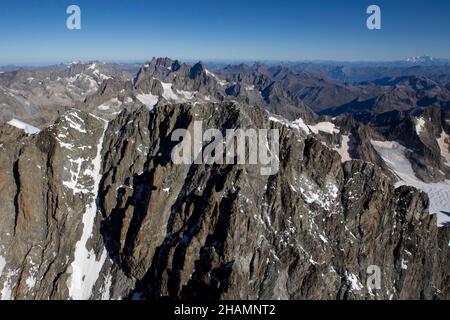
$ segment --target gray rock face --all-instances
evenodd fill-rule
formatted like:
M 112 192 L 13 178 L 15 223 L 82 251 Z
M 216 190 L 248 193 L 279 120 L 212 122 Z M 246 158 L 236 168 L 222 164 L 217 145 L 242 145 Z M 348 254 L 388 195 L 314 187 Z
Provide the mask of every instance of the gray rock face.
M 246 73 L 248 67 L 243 72 L 238 68 L 232 70 L 226 69 L 216 74 L 207 69 L 203 63 L 199 62 L 193 66 L 166 58 L 153 59 L 143 66 L 136 76 L 135 83 L 135 90 L 139 93 L 150 94 L 160 97 L 158 105 L 177 102 L 224 102 L 236 101 L 251 105 L 263 106 L 271 112 L 279 114 L 290 119 L 295 119 L 301 115 L 310 117 L 314 114 L 310 108 L 290 92 L 289 88 L 282 85 L 281 81 L 277 81 L 262 70 L 255 71 L 255 73 Z
M 2 176 L 0 180 L 2 212 L 1 222 L 1 254 L 4 265 L 1 272 L 2 286 L 2 299 L 65 299 L 70 296 L 79 299 L 88 299 L 95 290 L 94 286 L 97 278 L 91 279 L 90 273 L 99 274 L 98 268 L 106 267 L 108 263 L 102 237 L 98 228 L 96 201 L 101 168 L 101 151 L 105 125 L 103 121 L 74 110 L 58 120 L 54 125 L 36 135 L 16 137 L 15 141 L 2 141 L 2 150 L 0 158 Z M 82 261 L 77 265 L 73 260 Z
M 2 299 L 106 299 L 131 298 L 158 299 L 164 297 L 182 299 L 449 299 L 448 228 L 436 228 L 436 218 L 428 213 L 428 196 L 410 187 L 394 188 L 392 180 L 374 165 L 358 160 L 342 163 L 339 154 L 299 128 L 274 120 L 262 109 L 233 103 L 164 105 L 150 111 L 145 108 L 124 112 L 108 123 L 92 115 L 71 109 L 52 126 L 34 135 L 26 135 L 21 131 L 6 125 L 0 129 L 0 294 Z M 280 133 L 279 172 L 268 177 L 260 174 L 261 165 L 176 165 L 171 160 L 171 153 L 177 142 L 170 141 L 173 130 L 183 128 L 193 131 L 194 120 L 203 121 L 204 128 L 232 129 L 241 128 L 278 129 Z M 367 268 L 374 265 L 381 269 L 380 289 L 369 289 L 366 285 L 369 276 Z

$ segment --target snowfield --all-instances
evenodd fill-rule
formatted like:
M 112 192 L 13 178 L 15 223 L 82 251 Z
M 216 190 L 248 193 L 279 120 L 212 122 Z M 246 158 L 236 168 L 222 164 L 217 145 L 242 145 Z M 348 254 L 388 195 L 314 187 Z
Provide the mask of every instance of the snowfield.
M 173 85 L 172 83 L 168 83 L 160 82 L 163 88 L 163 96 L 167 101 L 171 101 L 176 102 L 180 101 L 180 99 L 176 93 L 174 91 L 172 87 Z
M 342 135 L 342 142 L 340 147 L 333 149 L 339 153 L 341 157 L 341 161 L 344 162 L 352 160 L 352 159 L 349 153 L 349 149 L 350 145 L 349 146 L 350 140 L 350 135 Z
M 320 122 L 315 125 L 308 125 L 308 126 L 313 133 L 318 134 L 319 132 L 323 132 L 331 134 L 338 133 L 340 132 L 340 130 L 336 128 L 334 124 L 330 122 Z
M 396 183 L 396 187 L 404 185 L 412 186 L 428 194 L 430 201 L 430 206 L 429 211 L 433 214 L 437 214 L 438 226 L 443 226 L 450 223 L 450 179 L 444 182 L 434 183 L 425 183 L 417 178 L 413 170 L 410 162 L 405 155 L 406 148 L 395 141 L 378 141 L 372 140 L 371 143 L 375 149 L 385 162 L 388 167 L 397 175 L 400 180 Z
M 159 101 L 159 97 L 151 94 L 140 94 L 136 96 L 137 99 L 146 106 L 147 106 L 148 110 L 151 111 Z
M 301 130 L 308 134 L 311 134 L 312 130 L 311 130 L 309 125 L 306 124 L 302 118 L 299 118 L 293 121 L 289 121 L 283 118 L 281 118 L 272 114 L 268 113 L 269 115 L 269 121 L 280 123 L 283 125 L 293 129 Z
M 197 92 L 185 91 L 181 90 L 179 91 L 173 88 L 173 84 L 171 83 L 160 82 L 162 86 L 164 91 L 162 95 L 164 99 L 171 102 L 178 103 L 183 103 L 193 99 L 196 93 Z
M 28 124 L 16 119 L 12 119 L 12 120 L 8 122 L 8 124 L 15 127 L 23 130 L 28 134 L 35 134 L 40 132 L 40 129 L 37 128 L 29 124 Z
M 69 297 L 75 300 L 88 300 L 92 294 L 92 290 L 99 276 L 100 272 L 107 257 L 107 253 L 105 247 L 98 261 L 94 249 L 88 250 L 86 246 L 93 233 L 94 226 L 97 213 L 97 198 L 101 176 L 101 154 L 106 127 L 106 123 L 104 123 L 103 133 L 98 143 L 96 157 L 92 160 L 93 168 L 91 174 L 93 181 L 93 189 L 91 197 L 91 202 L 87 207 L 82 219 L 83 226 L 83 230 L 81 238 L 77 243 L 75 247 L 74 259 L 71 265 L 71 274 L 68 281 Z

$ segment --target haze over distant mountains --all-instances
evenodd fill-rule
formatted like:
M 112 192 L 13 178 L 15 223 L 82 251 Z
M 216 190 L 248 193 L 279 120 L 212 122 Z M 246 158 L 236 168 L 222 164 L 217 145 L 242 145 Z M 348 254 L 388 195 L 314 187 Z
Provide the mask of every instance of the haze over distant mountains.
M 384 111 L 392 108 L 405 110 L 411 107 L 445 104 L 450 84 L 450 65 L 448 61 L 425 56 L 411 58 L 394 62 L 348 62 L 344 63 L 330 62 L 271 63 L 237 64 L 206 63 L 186 64 L 168 59 L 154 59 L 150 69 L 141 69 L 142 64 L 87 62 L 89 63 L 75 62 L 45 67 L 1 67 L 0 82 L 0 103 L 8 100 L 8 108 L 4 107 L 0 116 L 0 121 L 5 121 L 14 114 L 7 109 L 14 105 L 15 115 L 36 124 L 45 123 L 47 110 L 52 114 L 83 101 L 91 94 L 95 94 L 104 80 L 126 81 L 140 75 L 134 86 L 133 91 L 148 91 L 150 88 L 142 88 L 143 76 L 159 78 L 170 83 L 174 77 L 179 79 L 173 84 L 182 91 L 191 92 L 197 91 L 197 96 L 203 95 L 200 100 L 211 97 L 215 101 L 237 100 L 252 104 L 265 105 L 270 110 L 292 119 L 310 110 L 334 115 L 351 110 L 360 112 L 373 110 Z M 165 71 L 175 62 L 180 65 L 180 70 Z M 191 67 L 196 68 L 197 75 L 187 74 Z M 216 73 L 213 78 L 208 68 Z M 195 84 L 183 83 L 193 80 Z

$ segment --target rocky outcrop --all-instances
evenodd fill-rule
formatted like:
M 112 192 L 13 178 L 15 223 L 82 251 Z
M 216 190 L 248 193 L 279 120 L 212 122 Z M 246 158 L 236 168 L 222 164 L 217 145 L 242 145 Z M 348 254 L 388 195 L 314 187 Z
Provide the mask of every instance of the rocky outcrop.
M 50 127 L 34 135 L 26 135 L 13 128 L 2 128 L 0 142 L 0 297 L 16 299 L 159 299 L 165 297 L 180 299 L 449 299 L 448 228 L 436 228 L 436 218 L 428 213 L 428 196 L 410 187 L 394 188 L 392 180 L 374 165 L 358 160 L 342 163 L 338 154 L 301 129 L 271 119 L 265 110 L 238 104 L 211 104 L 163 105 L 151 111 L 143 108 L 130 112 L 124 111 L 109 123 L 87 113 L 71 110 Z M 184 128 L 192 132 L 195 120 L 202 121 L 204 129 L 215 128 L 221 131 L 236 128 L 279 129 L 279 170 L 271 176 L 261 175 L 261 165 L 205 164 L 173 164 L 171 154 L 177 142 L 170 139 L 174 130 Z M 369 266 L 377 266 L 381 272 L 379 289 L 368 289 Z

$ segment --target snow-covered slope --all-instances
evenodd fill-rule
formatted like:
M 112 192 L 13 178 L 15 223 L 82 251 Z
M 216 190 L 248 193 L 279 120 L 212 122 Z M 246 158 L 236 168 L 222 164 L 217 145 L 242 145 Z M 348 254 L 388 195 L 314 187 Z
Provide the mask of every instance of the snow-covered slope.
M 23 130 L 28 134 L 35 134 L 41 131 L 37 128 L 31 125 L 16 119 L 13 119 L 7 123 L 10 125 L 16 127 Z
M 425 183 L 417 178 L 413 170 L 410 162 L 405 155 L 406 149 L 405 147 L 394 141 L 378 141 L 372 140 L 371 142 L 373 146 L 389 167 L 398 177 L 400 179 L 396 186 L 406 185 L 413 186 L 427 193 L 430 199 L 430 213 L 434 213 L 438 214 L 438 225 L 442 226 L 450 223 L 450 180 L 438 183 Z
M 448 142 L 450 141 L 450 136 L 444 131 L 442 131 L 441 135 L 437 140 L 437 142 L 439 146 L 441 152 L 441 156 L 444 160 L 447 165 L 450 166 L 450 154 Z
M 340 132 L 339 129 L 337 129 L 333 123 L 329 122 L 320 122 L 314 125 L 309 125 L 310 130 L 316 134 L 320 133 L 318 132 L 323 132 L 331 134 Z
M 90 173 L 93 180 L 91 197 L 91 201 L 87 206 L 82 220 L 83 226 L 83 232 L 81 238 L 76 245 L 74 255 L 74 260 L 71 265 L 72 273 L 68 281 L 69 297 L 75 300 L 88 300 L 91 296 L 93 288 L 99 276 L 99 274 L 107 257 L 106 249 L 103 250 L 102 255 L 98 258 L 93 249 L 89 250 L 85 247 L 92 235 L 98 208 L 96 203 L 101 177 L 101 154 L 104 138 L 104 133 L 106 129 L 106 124 L 103 133 L 97 145 L 97 151 L 96 156 L 92 161 L 92 170 Z
M 159 100 L 159 97 L 151 94 L 140 94 L 136 96 L 139 101 L 146 105 L 149 110 L 152 110 Z
M 333 149 L 336 151 L 340 154 L 341 158 L 342 163 L 343 162 L 352 160 L 352 158 L 349 152 L 350 142 L 351 135 L 342 135 L 342 141 L 340 146 Z

